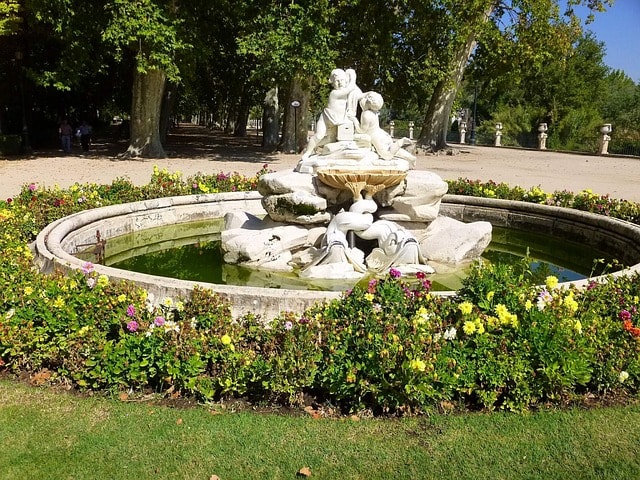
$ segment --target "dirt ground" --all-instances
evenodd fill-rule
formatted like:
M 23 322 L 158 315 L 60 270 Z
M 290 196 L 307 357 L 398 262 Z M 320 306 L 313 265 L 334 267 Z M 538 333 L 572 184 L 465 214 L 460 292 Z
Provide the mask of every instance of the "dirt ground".
M 105 141 L 98 139 L 88 153 L 82 155 L 78 144 L 72 154 L 65 155 L 57 149 L 35 151 L 30 157 L 0 158 L 0 198 L 5 199 L 18 194 L 23 185 L 33 183 L 51 188 L 57 185 L 65 189 L 77 182 L 81 184 L 87 183 L 110 184 L 115 178 L 126 177 L 138 186 L 149 182 L 155 165 L 173 172 L 180 171 L 185 177 L 200 172 L 204 173 L 235 172 L 246 175 L 254 175 L 266 163 L 271 170 L 289 170 L 294 168 L 300 156 L 266 152 L 260 148 L 260 139 L 254 132 L 245 138 L 236 138 L 220 132 L 183 124 L 169 134 L 166 148 L 169 158 L 148 160 L 118 160 L 117 154 L 126 150 L 127 142 Z M 616 198 L 640 202 L 640 158 L 569 154 L 545 151 L 461 145 L 457 155 L 445 155 L 418 154 L 417 169 L 435 172 L 446 180 L 464 178 L 505 182 L 512 186 L 528 187 L 539 186 L 546 191 L 567 190 L 575 193 L 587 189 Z

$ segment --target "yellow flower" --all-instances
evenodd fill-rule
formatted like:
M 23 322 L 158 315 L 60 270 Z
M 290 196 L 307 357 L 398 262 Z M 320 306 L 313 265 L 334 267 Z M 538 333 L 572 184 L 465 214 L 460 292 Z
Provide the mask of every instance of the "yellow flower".
M 419 359 L 413 359 L 410 363 L 410 367 L 414 370 L 422 372 L 424 372 L 426 368 L 426 363 L 423 361 Z
M 494 291 L 489 291 L 486 296 L 486 298 L 490 303 L 493 300 L 495 293 Z
M 548 289 L 551 290 L 555 288 L 558 284 L 558 278 L 554 276 L 547 276 L 545 280 L 545 284 Z
M 525 302 L 525 309 L 526 311 L 530 311 L 533 305 L 530 299 Z
M 473 308 L 473 304 L 470 302 L 466 301 L 461 303 L 458 307 L 458 308 L 461 312 L 463 315 L 467 315 L 471 313 Z
M 125 302 L 127 298 L 125 294 L 121 294 L 117 297 L 117 301 L 120 303 L 121 303 Z
M 481 334 L 485 333 L 485 329 L 483 324 L 480 318 L 476 318 L 474 321 L 475 327 L 476 325 L 476 330 L 477 334 Z
M 97 281 L 97 285 L 103 287 L 109 284 L 109 279 L 106 275 L 102 274 L 98 276 Z
M 507 323 L 508 319 L 509 312 L 507 308 L 504 304 L 498 304 L 494 309 L 501 323 Z
M 374 299 L 374 295 L 371 293 L 366 293 L 364 296 L 367 301 L 372 302 Z
M 221 336 L 221 341 L 223 345 L 230 345 L 232 342 L 232 340 L 230 336 L 226 334 L 225 334 Z
M 64 307 L 65 303 L 64 298 L 59 296 L 54 300 L 53 305 L 56 308 L 60 308 Z
M 463 330 L 467 335 L 471 335 L 476 332 L 476 324 L 472 321 L 465 321 L 463 325 Z
M 582 332 L 582 326 L 580 321 L 578 320 L 576 320 L 575 324 L 574 322 L 574 327 L 577 333 L 581 334 Z
M 577 300 L 576 302 L 572 294 L 571 294 L 566 297 L 565 298 L 563 302 L 566 307 L 572 312 L 576 312 L 578 309 L 579 304 L 578 306 Z
M 25 295 L 30 296 L 33 292 L 33 288 L 29 286 L 25 286 L 27 287 L 24 287 L 24 291 Z
M 419 325 L 422 325 L 426 323 L 430 320 L 431 316 L 431 315 L 427 309 L 423 306 L 422 307 L 421 306 L 417 312 L 416 311 L 415 323 Z

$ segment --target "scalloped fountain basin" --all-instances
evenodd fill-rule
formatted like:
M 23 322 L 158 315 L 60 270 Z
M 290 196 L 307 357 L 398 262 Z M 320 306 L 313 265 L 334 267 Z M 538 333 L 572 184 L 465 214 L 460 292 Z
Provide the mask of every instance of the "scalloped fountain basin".
M 38 236 L 35 243 L 35 260 L 40 269 L 46 273 L 56 269 L 69 270 L 81 269 L 84 261 L 74 255 L 96 240 L 96 231 L 107 241 L 112 238 L 163 225 L 185 224 L 185 229 L 190 222 L 220 218 L 230 211 L 242 211 L 257 215 L 265 215 L 261 202 L 261 195 L 257 192 L 239 192 L 233 193 L 173 197 L 100 208 L 79 213 L 61 219 L 47 226 Z M 446 195 L 441 206 L 441 214 L 466 222 L 485 220 L 496 226 L 512 229 L 537 232 L 573 240 L 606 252 L 626 265 L 632 266 L 613 275 L 640 271 L 640 227 L 626 222 L 574 210 L 517 202 Z M 282 311 L 301 311 L 315 303 L 339 297 L 341 292 L 276 289 L 212 284 L 143 274 L 96 264 L 96 272 L 109 276 L 114 281 L 121 279 L 133 281 L 153 294 L 158 301 L 165 297 L 185 297 L 197 285 L 214 291 L 230 302 L 234 317 L 250 312 L 260 314 L 269 320 Z M 583 287 L 592 279 L 570 282 Z M 455 292 L 434 292 L 448 296 Z
M 319 180 L 326 185 L 334 188 L 351 191 L 354 202 L 362 199 L 362 191 L 366 192 L 365 197 L 372 198 L 377 192 L 389 187 L 397 185 L 403 181 L 407 175 L 407 171 L 403 170 L 378 168 L 374 169 L 367 168 L 362 170 L 354 169 L 319 169 L 316 173 Z

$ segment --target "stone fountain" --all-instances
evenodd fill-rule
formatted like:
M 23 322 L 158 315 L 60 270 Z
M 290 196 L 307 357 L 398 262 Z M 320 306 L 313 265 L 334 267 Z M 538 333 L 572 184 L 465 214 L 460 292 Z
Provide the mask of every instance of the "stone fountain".
M 407 274 L 450 271 L 479 257 L 491 241 L 491 223 L 483 221 L 467 224 L 438 215 L 441 200 L 447 191 L 447 183 L 434 173 L 414 170 L 416 158 L 410 151 L 415 145 L 408 138 L 394 139 L 380 127 L 378 115 L 383 103 L 382 97 L 376 92 L 363 93 L 357 85 L 355 71 L 336 69 L 329 76 L 332 88 L 326 107 L 316 123 L 316 131 L 295 170 L 274 172 L 260 177 L 258 188 L 267 217 L 263 219 L 246 213 L 231 212 L 227 214 L 221 238 L 226 262 L 241 264 L 252 268 L 276 271 L 296 271 L 301 278 L 312 279 L 358 279 L 366 275 L 382 275 L 393 267 Z

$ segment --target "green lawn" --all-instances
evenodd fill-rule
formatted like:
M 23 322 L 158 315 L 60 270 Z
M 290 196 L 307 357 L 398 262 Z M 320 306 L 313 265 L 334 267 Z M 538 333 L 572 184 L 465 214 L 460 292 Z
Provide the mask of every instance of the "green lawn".
M 526 415 L 494 413 L 395 419 L 316 419 L 306 416 L 289 416 L 249 412 L 219 413 L 207 408 L 176 409 L 139 402 L 124 402 L 102 398 L 84 398 L 2 380 L 0 390 L 0 479 L 208 479 L 217 474 L 221 480 L 242 479 L 294 479 L 301 467 L 309 467 L 313 478 L 326 479 L 606 479 L 640 479 L 640 405 L 622 407 L 548 412 Z

